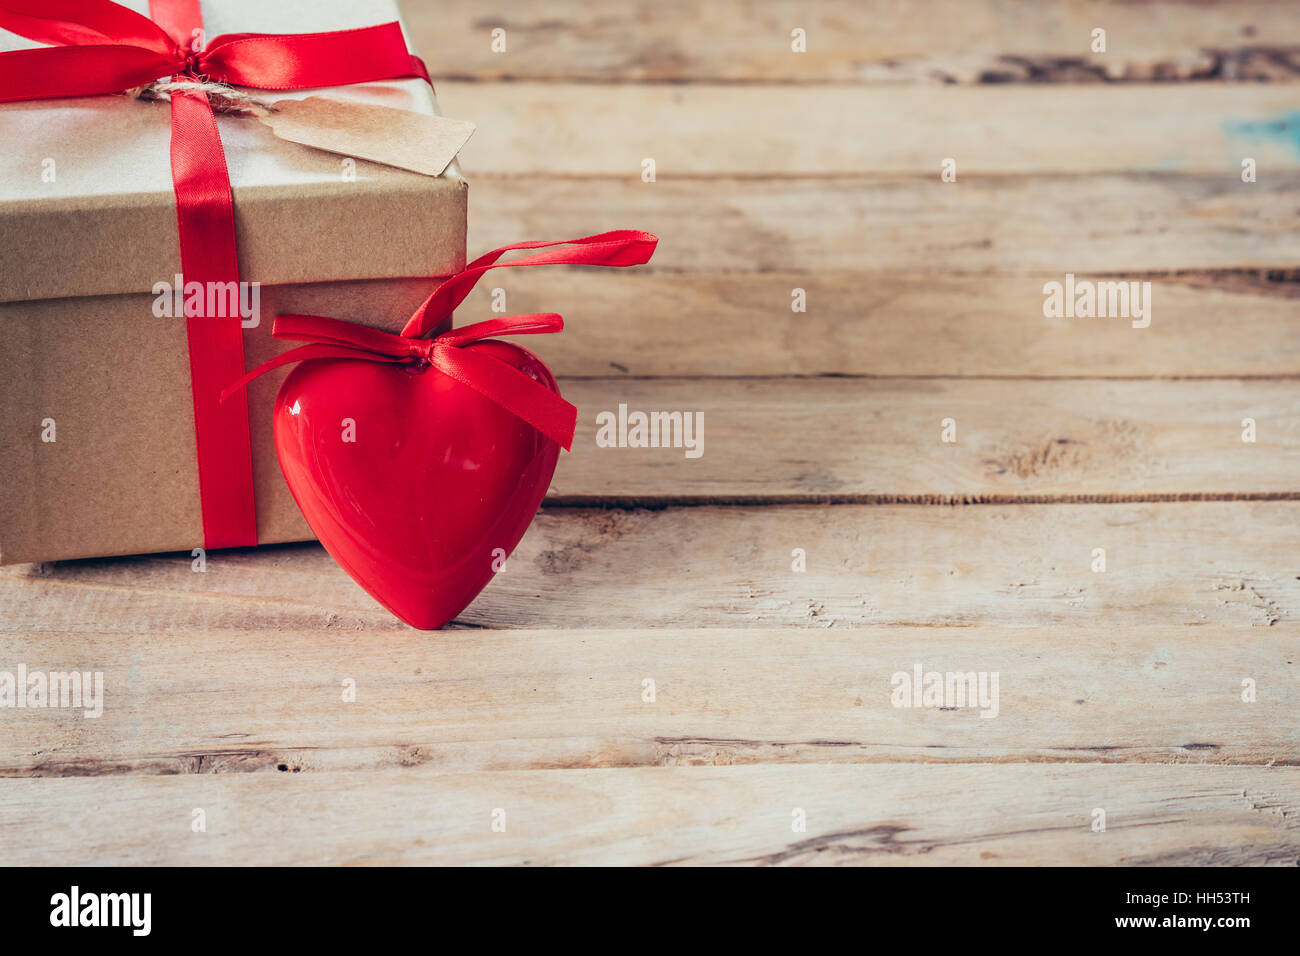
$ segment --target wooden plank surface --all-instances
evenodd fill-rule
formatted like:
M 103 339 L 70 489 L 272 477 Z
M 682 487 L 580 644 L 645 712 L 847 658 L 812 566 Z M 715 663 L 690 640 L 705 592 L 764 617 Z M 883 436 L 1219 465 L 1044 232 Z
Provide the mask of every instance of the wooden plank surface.
M 957 379 L 587 379 L 565 384 L 565 394 L 579 409 L 576 442 L 553 479 L 551 494 L 564 502 L 784 501 L 833 496 L 839 500 L 1057 500 L 1294 493 L 1300 497 L 1300 390 L 1294 381 L 1022 381 Z M 597 423 L 618 418 L 620 405 L 628 412 L 674 412 L 691 417 L 693 449 L 685 447 L 685 427 L 654 428 L 656 440 L 676 437 L 683 447 L 635 448 L 600 447 L 614 431 Z M 1256 419 L 1256 442 L 1242 442 L 1242 420 Z M 954 442 L 942 440 L 945 421 L 955 422 Z
M 804 763 L 1081 762 L 1300 765 L 1298 661 L 1300 629 L 1205 628 L 925 628 L 570 631 L 467 630 L 439 636 L 409 631 L 377 635 L 315 631 L 207 631 L 176 641 L 115 632 L 9 635 L 5 650 L 33 670 L 76 670 L 103 673 L 102 717 L 85 718 L 80 711 L 18 710 L 9 713 L 0 747 L 0 776 L 373 771 L 425 764 L 441 772 Z M 998 674 L 993 698 L 947 710 L 894 707 L 894 674 L 923 671 Z M 1244 679 L 1255 681 L 1256 701 L 1241 701 Z M 342 701 L 343 680 L 355 682 L 355 701 Z
M 11 863 L 62 864 L 71 845 L 82 864 L 525 864 L 997 865 L 1057 862 L 1103 865 L 1295 864 L 1300 858 L 1300 768 L 1057 765 L 935 766 L 905 765 L 643 768 L 443 774 L 427 765 L 369 773 L 189 774 L 183 776 L 6 781 L 0 792 L 0 835 Z M 1096 808 L 1106 811 L 1106 832 L 1091 830 Z M 192 831 L 195 809 L 203 810 L 206 832 Z M 495 811 L 504 811 L 505 832 L 492 831 Z M 806 830 L 794 832 L 795 810 L 804 811 Z
M 1300 501 L 1183 501 L 1157 503 L 937 506 L 901 505 L 809 505 L 635 509 L 544 508 L 503 571 L 457 620 L 463 625 L 498 628 L 808 627 L 1026 625 L 1043 627 L 1197 625 L 1268 627 L 1300 620 Z M 1 632 L 99 631 L 108 620 L 118 632 L 166 633 L 213 629 L 394 631 L 406 628 L 355 586 L 318 545 L 298 545 L 210 554 L 205 573 L 194 573 L 188 554 L 0 568 Z M 1106 550 L 1106 572 L 1091 571 L 1096 547 Z M 792 571 L 796 547 L 806 552 L 806 572 Z
M 0 668 L 103 671 L 107 694 L 102 718 L 70 710 L 7 710 L 0 756 L 0 838 L 12 862 L 167 863 L 1279 864 L 1300 863 L 1300 689 L 1299 282 L 1300 159 L 1293 94 L 1300 80 L 1300 16 L 1280 2 L 835 0 L 818 3 L 530 0 L 502 5 L 404 3 L 415 44 L 433 68 L 443 111 L 481 124 L 462 159 L 474 187 L 469 250 L 637 226 L 664 239 L 652 265 L 628 272 L 573 269 L 495 273 L 461 308 L 460 323 L 491 317 L 493 289 L 505 290 L 509 312 L 565 311 L 569 330 L 534 343 L 580 408 L 580 433 L 542 512 L 503 572 L 445 634 L 413 632 L 380 608 L 315 544 L 210 553 L 200 574 L 187 553 L 0 568 Z M 595 414 L 618 408 L 705 413 L 704 455 L 596 447 Z M 1043 282 L 1078 278 L 1152 282 L 1152 323 L 1043 317 Z M 891 676 L 913 668 L 999 673 L 998 711 L 892 707 Z M 1257 159 L 1258 183 L 1240 182 L 1242 157 Z M 939 182 L 940 161 L 957 160 L 958 182 Z M 807 30 L 808 53 L 790 52 L 793 28 Z M 1244 417 L 1257 419 L 1258 443 L 1241 443 Z M 1107 30 L 1107 53 L 1089 50 L 1092 28 Z M 957 420 L 957 443 L 939 440 L 946 417 Z M 640 181 L 643 158 L 655 158 L 657 182 Z
M 1136 4 L 1115 0 L 1004 0 L 995 4 L 950 0 L 904 3 L 887 0 L 828 0 L 793 6 L 761 0 L 716 0 L 704 6 L 679 0 L 533 0 L 493 4 L 460 0 L 452 3 L 404 3 L 403 12 L 418 49 L 435 77 L 600 81 L 653 81 L 957 83 L 1060 82 L 1211 78 L 1217 80 L 1292 80 L 1300 70 L 1293 53 L 1300 44 L 1300 24 L 1286 0 L 1226 0 L 1196 4 L 1167 0 Z M 1091 31 L 1098 26 L 1109 31 L 1106 54 L 1091 52 Z M 807 32 L 807 54 L 791 53 L 791 31 L 798 26 Z M 505 52 L 493 52 L 492 29 L 505 29 Z
M 992 173 L 1038 173 L 1049 177 L 1102 172 L 1201 172 L 1239 181 L 1243 157 L 1255 158 L 1259 178 L 1295 169 L 1300 155 L 1300 134 L 1293 132 L 1297 97 L 1292 85 L 1162 84 L 1128 86 L 1121 92 L 1105 86 L 941 87 L 883 88 L 771 85 L 513 84 L 507 99 L 494 84 L 442 82 L 438 87 L 439 102 L 446 115 L 476 121 L 480 128 L 459 155 L 466 175 L 587 176 L 640 176 L 642 159 L 652 156 L 662 179 L 690 176 L 859 176 L 878 173 L 939 181 L 941 162 L 953 158 L 958 182 Z
M 1066 273 L 1262 268 L 1291 269 L 1300 258 L 1300 230 L 1295 229 L 1295 209 L 1300 203 L 1300 172 L 1278 173 L 1247 185 L 1237 175 L 1103 174 L 1078 177 L 981 178 L 955 183 L 872 177 L 859 179 L 678 179 L 662 167 L 654 184 L 641 182 L 636 164 L 621 178 L 528 179 L 526 189 L 498 177 L 478 176 L 467 245 L 473 254 L 518 241 L 520 237 L 573 238 L 614 226 L 645 229 L 662 237 L 652 268 L 667 272 L 855 271 L 865 276 L 902 271 L 951 275 L 955 273 L 1044 274 L 1063 282 Z
M 872 274 L 869 279 L 850 271 L 703 274 L 563 269 L 502 271 L 482 282 L 456 314 L 460 323 L 492 318 L 493 290 L 504 290 L 504 307 L 514 313 L 563 312 L 564 334 L 534 337 L 527 343 L 561 376 L 772 376 L 803 375 L 1077 377 L 1239 377 L 1300 375 L 1300 284 L 1261 273 L 1210 273 L 1198 275 L 1095 276 L 1097 281 L 1151 281 L 1152 324 L 1138 331 L 1122 319 L 1045 319 L 1042 276 L 1004 276 L 993 282 L 982 276 Z M 792 311 L 794 289 L 803 289 L 806 312 Z

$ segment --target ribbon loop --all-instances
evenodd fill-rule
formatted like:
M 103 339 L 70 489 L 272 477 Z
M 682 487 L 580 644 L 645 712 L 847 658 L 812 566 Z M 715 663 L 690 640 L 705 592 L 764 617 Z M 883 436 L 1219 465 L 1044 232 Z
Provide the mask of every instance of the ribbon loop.
M 176 56 L 176 45 L 167 33 L 157 22 L 122 5 L 104 0 L 0 0 L 0 27 L 31 40 L 57 46 L 124 44 L 143 48 L 164 56 Z
M 197 71 L 220 82 L 263 89 L 301 89 L 361 83 L 384 79 L 417 77 L 429 81 L 427 71 L 419 58 L 409 53 L 399 24 L 394 21 L 370 27 L 308 34 L 225 34 L 214 38 L 196 56 Z
M 43 47 L 0 53 L 0 102 L 13 102 L 40 99 L 98 95 L 119 92 L 147 83 L 178 70 L 178 60 L 138 46 L 105 44 Z
M 403 335 L 417 337 L 426 335 L 451 316 L 452 312 L 466 297 L 484 273 L 495 268 L 550 264 L 575 264 L 620 267 L 642 264 L 649 261 L 657 245 L 657 237 L 649 233 L 633 230 L 617 230 L 572 240 L 522 242 L 505 246 L 488 253 L 468 264 L 465 269 L 441 283 L 416 311 L 403 330 Z M 497 262 L 508 251 L 551 247 L 566 246 L 570 248 L 527 256 L 502 263 Z
M 390 79 L 417 78 L 430 82 L 427 68 L 407 47 L 399 23 L 395 21 L 363 28 L 304 34 L 224 34 L 211 39 L 203 50 L 190 50 L 189 33 L 201 26 L 197 4 L 182 0 L 153 4 L 155 16 L 168 27 L 108 0 L 0 0 L 0 27 L 49 46 L 0 54 L 0 102 L 121 92 L 171 74 L 206 77 L 232 85 L 271 90 L 320 88 Z
M 359 359 L 396 364 L 414 363 L 426 365 L 471 388 L 533 426 L 569 450 L 576 426 L 576 409 L 555 392 L 504 362 L 481 353 L 465 351 L 465 347 L 493 336 L 557 332 L 563 329 L 562 317 L 554 314 L 522 315 L 489 320 L 451 331 L 431 340 L 405 337 L 327 317 L 292 314 L 276 317 L 272 333 L 275 338 L 310 342 L 273 358 L 226 387 L 221 394 L 222 402 L 241 390 L 256 377 L 284 365 L 315 358 Z

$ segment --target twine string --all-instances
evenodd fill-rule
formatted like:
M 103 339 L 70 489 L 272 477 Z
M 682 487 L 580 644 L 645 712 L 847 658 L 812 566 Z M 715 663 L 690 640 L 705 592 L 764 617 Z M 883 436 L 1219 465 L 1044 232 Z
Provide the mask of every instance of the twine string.
M 197 91 L 207 95 L 214 111 L 227 114 L 265 116 L 277 112 L 272 105 L 234 87 L 211 80 L 156 80 L 148 84 L 128 90 L 127 94 L 139 99 L 149 101 L 169 101 L 172 91 Z

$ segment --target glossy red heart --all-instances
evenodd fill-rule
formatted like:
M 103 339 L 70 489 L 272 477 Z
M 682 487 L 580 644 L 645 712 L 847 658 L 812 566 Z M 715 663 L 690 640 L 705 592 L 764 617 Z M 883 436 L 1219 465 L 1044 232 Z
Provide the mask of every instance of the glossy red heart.
M 558 444 L 503 407 L 434 368 L 329 358 L 304 361 L 286 378 L 275 403 L 274 434 L 281 469 L 300 510 L 327 551 L 368 592 L 401 619 L 418 628 L 434 629 L 453 619 L 480 593 L 521 539 L 549 487 L 558 456 Z M 510 342 L 482 341 L 464 347 L 511 365 L 558 394 L 554 376 L 535 354 Z

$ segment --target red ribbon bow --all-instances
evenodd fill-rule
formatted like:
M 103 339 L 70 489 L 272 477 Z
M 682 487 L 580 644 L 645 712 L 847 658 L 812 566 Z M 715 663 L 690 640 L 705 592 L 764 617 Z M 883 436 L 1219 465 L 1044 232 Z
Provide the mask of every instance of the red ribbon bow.
M 197 0 L 151 1 L 153 20 L 108 0 L 3 0 L 0 4 L 0 27 L 51 47 L 9 52 L 0 57 L 0 102 L 105 94 L 124 91 L 173 74 L 262 89 L 299 89 L 350 84 L 402 77 L 429 78 L 421 60 L 408 52 L 398 22 L 357 29 L 307 34 L 225 34 L 214 38 L 199 50 L 192 49 L 202 23 Z
M 447 320 L 484 273 L 494 268 L 547 264 L 577 264 L 607 266 L 629 266 L 648 262 L 657 245 L 656 236 L 627 229 L 574 240 L 517 243 L 487 253 L 439 285 L 414 313 L 400 336 L 332 318 L 293 314 L 277 316 L 272 335 L 278 339 L 311 342 L 273 358 L 223 390 L 222 400 L 243 389 L 252 379 L 283 365 L 310 359 L 350 358 L 390 363 L 425 364 L 482 394 L 533 426 L 565 448 L 570 450 L 576 425 L 576 407 L 506 362 L 463 347 L 490 337 L 513 334 L 540 334 L 558 332 L 564 327 L 561 316 L 551 313 L 511 316 L 488 320 L 444 332 L 433 339 L 420 337 Z M 570 247 L 500 263 L 496 261 L 507 251 L 557 246 Z
M 172 74 L 184 79 L 206 79 L 262 89 L 306 89 L 408 77 L 430 80 L 424 64 L 407 50 L 398 22 L 356 29 L 307 34 L 227 34 L 200 45 L 202 22 L 199 0 L 150 0 L 151 19 L 108 0 L 0 0 L 0 28 L 52 46 L 0 53 L 0 102 L 119 93 Z M 188 314 L 187 326 L 204 542 L 210 548 L 257 544 L 257 532 L 246 396 L 223 405 L 218 398 L 223 387 L 244 373 L 242 328 L 238 317 L 212 317 Z M 232 193 L 219 133 L 207 95 L 193 90 L 173 90 L 171 156 L 184 282 L 238 282 Z

